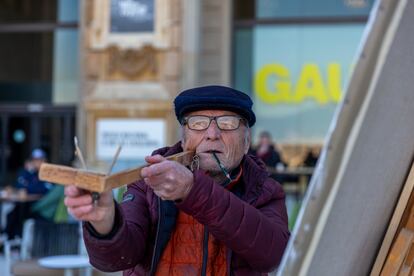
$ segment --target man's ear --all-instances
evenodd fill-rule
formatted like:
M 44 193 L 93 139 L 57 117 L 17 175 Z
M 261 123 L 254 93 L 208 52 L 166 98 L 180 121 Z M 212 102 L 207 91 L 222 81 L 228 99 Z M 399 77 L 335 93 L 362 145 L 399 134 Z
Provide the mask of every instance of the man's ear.
M 251 142 L 251 130 L 250 128 L 246 128 L 245 132 L 244 143 L 244 154 L 247 154 L 249 150 Z
M 185 136 L 186 136 L 184 127 L 181 125 L 180 130 L 181 145 L 184 146 L 185 142 Z

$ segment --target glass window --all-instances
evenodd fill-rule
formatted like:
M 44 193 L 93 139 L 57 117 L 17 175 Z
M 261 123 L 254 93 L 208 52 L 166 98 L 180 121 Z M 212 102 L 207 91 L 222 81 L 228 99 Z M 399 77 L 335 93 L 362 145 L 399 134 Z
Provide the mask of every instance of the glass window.
M 79 33 L 77 29 L 63 29 L 55 31 L 54 42 L 53 87 L 53 103 L 75 103 L 78 101 L 79 81 Z
M 53 33 L 49 32 L 31 32 L 29 33 L 20 32 L 16 33 L 0 33 L 0 101 L 29 102 L 27 101 L 49 102 L 51 97 L 51 91 L 52 69 L 53 62 L 52 58 L 53 48 Z
M 257 125 L 253 128 L 254 138 L 263 130 L 269 131 L 275 140 L 282 143 L 323 143 L 334 112 L 343 95 L 346 84 L 353 66 L 353 59 L 362 36 L 367 16 L 373 4 L 373 0 L 327 0 L 305 1 L 257 0 L 246 4 L 241 1 L 234 1 L 234 18 L 232 75 L 234 87 L 251 94 L 257 118 Z M 254 16 L 240 16 L 241 12 L 254 11 Z
M 243 20 L 254 19 L 255 15 L 255 9 L 256 3 L 255 5 L 255 0 L 248 0 L 238 1 L 236 0 L 232 2 L 234 3 L 233 7 L 233 11 L 234 19 L 237 20 Z
M 78 91 L 78 59 L 79 51 L 78 47 L 79 41 L 77 24 L 79 16 L 79 1 L 69 0 L 16 0 L 12 1 L 0 1 L 0 61 L 0 102 L 8 102 L 73 103 L 77 101 Z
M 79 0 L 58 0 L 58 5 L 57 9 L 58 13 L 58 22 L 78 22 L 79 20 Z
M 258 121 L 255 130 L 258 134 L 262 130 L 270 131 L 272 135 L 277 141 L 295 143 L 322 143 L 325 137 L 332 117 L 337 105 L 343 97 L 343 92 L 351 70 L 355 53 L 364 29 L 362 24 L 316 25 L 256 26 L 253 33 L 253 73 L 251 78 L 254 95 L 254 106 Z
M 16 0 L 8 1 L 2 0 L 0 3 L 0 23 L 28 23 L 51 22 L 56 22 L 56 12 L 58 0 Z
M 369 13 L 373 3 L 373 0 L 315 0 L 311 1 L 295 0 L 286 1 L 282 0 L 256 0 L 256 18 L 260 19 L 269 18 L 287 18 L 294 17 L 292 18 L 311 17 L 334 17 L 357 16 L 367 16 Z
M 252 28 L 239 28 L 234 33 L 234 37 L 233 41 L 234 45 L 233 60 L 233 82 L 235 87 L 248 94 L 250 94 L 251 88 L 251 79 L 245 76 L 251 76 L 253 72 L 252 64 L 253 60 L 252 58 L 253 52 L 253 33 Z

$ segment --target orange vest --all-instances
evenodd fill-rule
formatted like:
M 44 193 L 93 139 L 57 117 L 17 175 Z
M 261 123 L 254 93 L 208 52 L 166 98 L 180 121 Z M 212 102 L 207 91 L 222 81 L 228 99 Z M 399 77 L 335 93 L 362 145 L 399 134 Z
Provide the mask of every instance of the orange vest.
M 168 243 L 162 255 L 159 263 L 157 267 L 156 276 L 184 276 L 201 275 L 203 259 L 204 226 L 192 217 L 183 212 L 179 212 L 177 217 L 176 226 Z M 208 256 L 206 274 L 210 276 L 226 276 L 227 263 L 226 262 L 226 247 L 223 242 L 219 241 L 209 234 L 208 243 Z M 231 190 L 239 180 L 242 174 L 242 169 L 237 176 L 226 188 Z
M 156 276 L 183 276 L 200 275 L 201 273 L 203 258 L 203 246 L 204 226 L 198 222 L 192 217 L 180 211 L 177 218 L 177 224 L 172 236 L 163 253 L 157 268 Z M 226 276 L 226 248 L 223 243 L 219 241 L 209 234 L 208 245 L 207 275 L 222 276 Z

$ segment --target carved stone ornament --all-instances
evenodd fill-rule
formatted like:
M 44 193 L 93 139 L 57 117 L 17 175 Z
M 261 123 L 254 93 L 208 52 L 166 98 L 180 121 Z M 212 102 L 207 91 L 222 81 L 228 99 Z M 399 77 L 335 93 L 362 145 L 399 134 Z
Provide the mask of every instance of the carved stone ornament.
M 135 78 L 141 76 L 143 73 L 148 72 L 152 75 L 156 75 L 158 71 L 157 60 L 157 53 L 156 49 L 151 46 L 146 45 L 139 49 L 121 49 L 115 46 L 111 46 L 107 49 L 109 56 L 108 71 L 109 75 L 119 73 L 128 78 Z

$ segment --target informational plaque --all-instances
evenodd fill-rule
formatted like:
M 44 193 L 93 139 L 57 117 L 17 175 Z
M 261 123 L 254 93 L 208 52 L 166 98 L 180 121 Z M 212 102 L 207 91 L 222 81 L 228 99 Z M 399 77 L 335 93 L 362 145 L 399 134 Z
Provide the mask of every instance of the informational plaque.
M 122 150 L 119 159 L 142 159 L 146 156 L 151 154 L 156 149 L 165 146 L 166 140 L 166 122 L 162 119 L 127 119 L 105 118 L 97 121 L 96 132 L 96 154 L 98 159 L 103 160 L 113 159 L 118 145 L 122 145 Z
M 154 32 L 154 16 L 155 12 L 154 7 L 154 0 L 111 0 L 110 17 L 110 33 L 129 33 L 150 32 Z
M 174 1 L 166 0 L 99 0 L 93 1 L 93 9 L 90 33 L 90 43 L 92 48 L 97 49 L 104 49 L 113 46 L 123 49 L 139 49 L 145 46 L 151 46 L 157 48 L 165 48 L 170 46 L 172 33 L 165 30 L 169 29 L 171 18 L 171 9 Z

